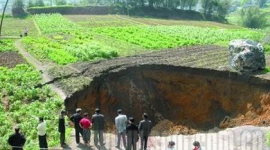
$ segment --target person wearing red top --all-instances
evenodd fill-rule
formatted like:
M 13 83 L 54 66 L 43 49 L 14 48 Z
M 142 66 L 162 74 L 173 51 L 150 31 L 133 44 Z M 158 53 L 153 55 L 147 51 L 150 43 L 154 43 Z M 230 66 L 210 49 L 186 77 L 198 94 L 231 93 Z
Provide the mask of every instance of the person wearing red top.
M 196 141 L 192 144 L 196 147 L 192 150 L 201 150 L 200 143 L 197 141 Z
M 89 117 L 88 113 L 84 113 L 84 118 L 80 120 L 82 121 L 79 122 L 80 127 L 83 129 L 83 138 L 84 142 L 86 145 L 90 143 L 90 136 L 91 134 L 90 129 L 92 126 L 92 124 L 89 118 Z

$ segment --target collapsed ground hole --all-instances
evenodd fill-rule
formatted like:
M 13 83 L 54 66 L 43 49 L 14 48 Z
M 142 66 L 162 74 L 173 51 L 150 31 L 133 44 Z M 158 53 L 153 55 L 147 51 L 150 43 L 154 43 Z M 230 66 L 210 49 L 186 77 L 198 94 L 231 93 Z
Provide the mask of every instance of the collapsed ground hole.
M 169 131 L 184 134 L 192 134 L 198 132 L 207 131 L 213 129 L 220 129 L 242 125 L 250 124 L 255 125 L 270 125 L 268 117 L 270 113 L 268 109 L 270 104 L 270 81 L 251 76 L 224 71 L 175 66 L 161 65 L 143 65 L 141 66 L 135 66 L 115 71 L 110 71 L 94 78 L 90 85 L 83 90 L 76 92 L 70 97 L 66 99 L 65 104 L 68 112 L 73 113 L 76 107 L 82 108 L 84 112 L 93 114 L 95 107 L 100 107 L 107 120 L 107 126 L 111 128 L 114 124 L 117 109 L 121 108 L 127 116 L 133 116 L 138 124 L 143 112 L 147 112 L 154 125 L 155 133 L 162 134 Z

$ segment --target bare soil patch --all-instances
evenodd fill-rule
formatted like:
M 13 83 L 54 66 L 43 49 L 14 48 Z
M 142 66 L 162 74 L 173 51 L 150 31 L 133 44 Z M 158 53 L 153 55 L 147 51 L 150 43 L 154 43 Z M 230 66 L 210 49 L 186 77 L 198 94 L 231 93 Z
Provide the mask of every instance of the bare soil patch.
M 21 55 L 16 52 L 4 52 L 0 53 L 0 66 L 3 66 L 12 68 L 19 64 L 25 64 L 27 63 Z

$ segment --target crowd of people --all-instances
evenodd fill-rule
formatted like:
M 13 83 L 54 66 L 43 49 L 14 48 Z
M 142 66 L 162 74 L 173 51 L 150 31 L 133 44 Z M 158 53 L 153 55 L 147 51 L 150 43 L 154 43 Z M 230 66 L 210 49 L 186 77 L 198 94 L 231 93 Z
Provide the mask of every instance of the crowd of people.
M 117 136 L 116 148 L 121 149 L 121 138 L 123 143 L 123 147 L 127 150 L 137 150 L 136 143 L 140 140 L 140 150 L 146 150 L 147 148 L 148 138 L 150 134 L 152 127 L 152 122 L 148 118 L 148 113 L 143 113 L 142 117 L 144 118 L 140 121 L 138 127 L 135 123 L 135 119 L 132 117 L 127 118 L 126 114 L 123 114 L 121 109 L 117 109 L 117 114 L 118 114 L 115 118 L 115 124 Z M 76 113 L 71 116 L 70 119 L 74 124 L 75 132 L 76 143 L 80 145 L 80 134 L 82 138 L 85 145 L 90 147 L 91 128 L 94 133 L 94 145 L 98 148 L 105 146 L 103 135 L 105 128 L 105 123 L 106 123 L 104 115 L 101 112 L 99 108 L 95 108 L 95 113 L 92 115 L 91 120 L 88 113 L 81 114 L 82 110 L 80 108 L 76 108 Z M 23 134 L 20 133 L 20 129 L 17 126 L 15 129 L 15 133 L 10 136 L 8 140 L 9 145 L 12 146 L 12 150 L 23 150 L 23 147 L 26 141 L 26 139 Z M 39 123 L 37 129 L 39 144 L 40 149 L 48 149 L 46 134 L 46 123 L 43 117 L 39 117 Z M 66 126 L 65 119 L 66 111 L 62 109 L 59 119 L 58 130 L 60 134 L 60 143 L 62 147 L 68 146 L 65 142 L 65 136 Z M 175 142 L 171 141 L 167 145 L 167 150 L 174 150 Z M 200 144 L 197 140 L 193 144 L 195 148 L 192 150 L 201 150 Z
M 118 116 L 116 116 L 115 121 L 116 130 L 117 134 L 117 142 L 115 147 L 120 149 L 120 144 L 121 138 L 123 142 L 123 146 L 128 150 L 132 150 L 130 149 L 136 150 L 136 144 L 138 141 L 140 137 L 141 139 L 141 149 L 146 150 L 147 146 L 148 137 L 151 131 L 152 127 L 152 123 L 148 118 L 148 114 L 146 113 L 143 114 L 143 120 L 141 121 L 140 122 L 138 126 L 134 124 L 135 120 L 133 117 L 129 117 L 127 120 L 127 116 L 123 114 L 121 109 L 120 108 L 117 112 Z M 81 113 L 82 110 L 80 108 L 76 108 L 76 113 L 71 116 L 70 119 L 74 124 L 76 140 L 76 143 L 79 144 L 80 142 L 80 134 L 83 138 L 84 144 L 88 146 L 89 146 L 91 133 L 90 131 L 91 127 L 94 133 L 94 143 L 96 147 L 101 147 L 105 145 L 104 141 L 103 140 L 103 135 L 105 128 L 105 119 L 103 113 L 102 115 L 99 108 L 95 108 L 95 113 L 90 120 L 88 113 L 84 113 L 84 118 L 82 118 Z M 61 140 L 61 145 L 63 146 L 65 145 L 64 141 L 62 142 Z M 63 133 L 60 134 L 64 134 L 64 131 Z

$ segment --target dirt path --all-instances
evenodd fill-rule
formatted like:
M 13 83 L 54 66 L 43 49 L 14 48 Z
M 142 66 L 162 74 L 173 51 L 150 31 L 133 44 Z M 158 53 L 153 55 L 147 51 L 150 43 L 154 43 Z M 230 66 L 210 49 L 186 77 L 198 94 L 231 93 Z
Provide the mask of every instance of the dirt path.
M 49 68 L 49 66 L 48 66 L 44 64 L 43 64 L 35 58 L 25 50 L 21 44 L 21 41 L 19 40 L 18 39 L 15 43 L 15 45 L 19 52 L 29 64 L 30 64 L 42 73 L 43 84 L 44 83 L 46 83 L 51 81 L 52 80 L 49 76 L 47 72 L 47 71 Z M 52 91 L 54 91 L 64 100 L 66 98 L 66 94 L 60 89 L 53 84 L 50 84 Z
M 35 18 L 33 18 L 33 22 L 35 27 L 36 27 L 37 30 L 39 35 L 42 35 L 42 33 L 36 22 Z

